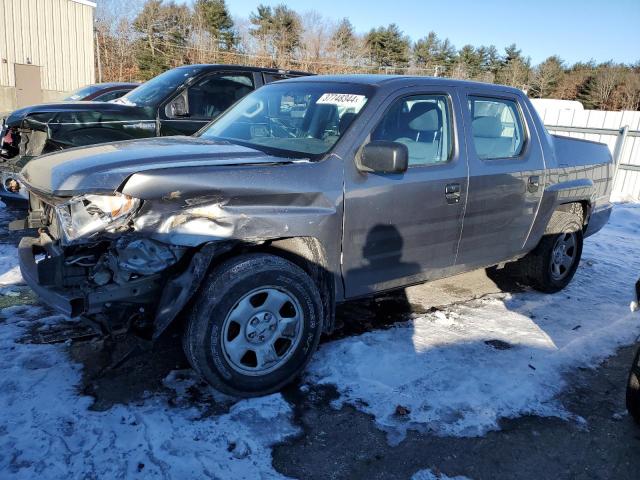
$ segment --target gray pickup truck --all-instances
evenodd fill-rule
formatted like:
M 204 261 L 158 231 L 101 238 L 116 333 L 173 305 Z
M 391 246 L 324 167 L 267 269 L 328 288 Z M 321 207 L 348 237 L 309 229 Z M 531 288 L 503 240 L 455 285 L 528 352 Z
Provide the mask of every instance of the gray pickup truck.
M 184 350 L 193 367 L 214 386 L 228 393 L 251 396 L 278 390 L 302 371 L 324 333 L 335 328 L 335 305 L 339 302 L 484 267 L 507 267 L 524 283 L 545 292 L 557 292 L 568 284 L 578 267 L 584 238 L 599 230 L 609 220 L 613 165 L 606 145 L 548 134 L 524 93 L 508 87 L 443 79 L 394 76 L 326 76 L 285 80 L 257 89 L 196 135 L 127 141 L 66 150 L 33 160 L 20 173 L 30 195 L 29 217 L 12 228 L 38 228 L 38 238 L 23 237 L 18 250 L 23 278 L 46 303 L 68 315 L 88 318 L 108 333 L 128 331 L 155 339 L 176 319 L 184 323 Z

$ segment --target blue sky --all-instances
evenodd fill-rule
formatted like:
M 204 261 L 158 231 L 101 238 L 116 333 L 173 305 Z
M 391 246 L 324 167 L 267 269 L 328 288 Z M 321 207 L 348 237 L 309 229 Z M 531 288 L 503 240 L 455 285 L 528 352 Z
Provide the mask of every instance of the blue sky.
M 555 53 L 568 63 L 592 59 L 599 61 L 613 60 L 618 62 L 631 63 L 640 60 L 640 0 L 608 0 L 604 1 L 582 0 L 538 0 L 527 2 L 515 0 L 449 0 L 389 0 L 385 1 L 363 0 L 227 0 L 227 5 L 234 16 L 248 17 L 259 3 L 274 5 L 282 3 L 301 13 L 308 10 L 315 10 L 327 17 L 337 19 L 348 17 L 358 32 L 365 32 L 374 27 L 394 22 L 414 40 L 433 30 L 442 38 L 448 37 L 458 48 L 468 43 L 475 45 L 496 45 L 500 50 L 514 42 L 536 63 Z

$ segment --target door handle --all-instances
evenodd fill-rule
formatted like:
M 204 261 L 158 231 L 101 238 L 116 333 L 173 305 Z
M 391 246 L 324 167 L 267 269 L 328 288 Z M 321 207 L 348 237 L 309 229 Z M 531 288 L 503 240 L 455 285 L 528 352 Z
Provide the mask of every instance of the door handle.
M 460 184 L 456 183 L 451 184 L 447 184 L 445 188 L 445 197 L 448 204 L 456 204 L 460 202 L 461 195 L 460 192 Z
M 528 184 L 527 188 L 529 192 L 529 193 L 533 193 L 537 191 L 540 185 L 540 177 L 538 176 L 530 176 L 528 179 Z

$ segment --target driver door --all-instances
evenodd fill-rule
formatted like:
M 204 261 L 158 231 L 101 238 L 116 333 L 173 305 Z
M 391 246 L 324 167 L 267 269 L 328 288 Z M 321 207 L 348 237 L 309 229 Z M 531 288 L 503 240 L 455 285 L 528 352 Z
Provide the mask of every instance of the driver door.
M 162 106 L 159 113 L 160 121 L 160 136 L 173 135 L 192 135 L 209 122 L 221 114 L 238 100 L 254 90 L 254 79 L 252 73 L 230 72 L 222 72 L 202 77 L 181 91 Z
M 342 269 L 346 298 L 356 297 L 420 282 L 447 275 L 455 264 L 467 194 L 467 160 L 464 145 L 461 141 L 462 120 L 455 91 L 448 88 L 429 89 L 416 87 L 390 100 L 380 108 L 362 145 L 378 140 L 404 143 L 409 151 L 409 166 L 405 173 L 366 173 L 357 168 L 361 147 L 353 161 L 345 161 L 345 182 L 343 260 Z

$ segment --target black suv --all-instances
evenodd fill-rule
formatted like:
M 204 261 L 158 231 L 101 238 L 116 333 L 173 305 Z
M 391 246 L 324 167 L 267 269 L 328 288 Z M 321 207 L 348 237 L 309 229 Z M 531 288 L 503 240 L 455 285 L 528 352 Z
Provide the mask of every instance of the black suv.
M 116 141 L 147 137 L 174 135 L 189 135 L 194 133 L 241 98 L 266 83 L 309 74 L 302 72 L 230 65 L 188 65 L 169 70 L 145 83 L 122 97 L 111 102 L 65 102 L 36 105 L 16 110 L 5 119 L 0 136 L 0 175 L 2 182 L 0 195 L 27 198 L 15 175 L 28 161 L 37 156 L 67 148 Z

